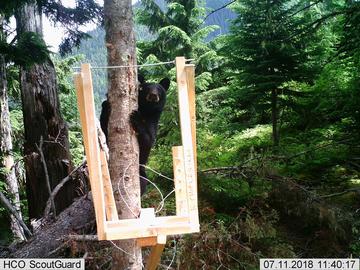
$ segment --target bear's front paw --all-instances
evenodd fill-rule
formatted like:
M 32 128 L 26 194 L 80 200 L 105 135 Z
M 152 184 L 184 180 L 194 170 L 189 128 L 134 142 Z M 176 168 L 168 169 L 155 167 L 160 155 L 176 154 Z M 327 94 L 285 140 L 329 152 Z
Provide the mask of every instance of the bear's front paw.
M 138 132 L 139 130 L 139 126 L 141 123 L 142 122 L 140 112 L 136 110 L 134 110 L 130 115 L 130 122 L 134 130 Z

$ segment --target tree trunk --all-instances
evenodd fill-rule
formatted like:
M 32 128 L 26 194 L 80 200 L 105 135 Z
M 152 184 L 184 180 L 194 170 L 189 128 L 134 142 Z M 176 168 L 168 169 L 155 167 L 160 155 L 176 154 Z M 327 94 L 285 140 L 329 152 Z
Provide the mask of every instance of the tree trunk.
M 0 167 L 5 169 L 4 175 L 0 174 L 1 177 L 5 180 L 7 187 L 7 191 L 10 196 L 12 200 L 13 205 L 15 209 L 21 218 L 20 202 L 18 182 L 17 181 L 14 168 L 14 160 L 12 154 L 12 144 L 10 116 L 8 104 L 7 85 L 6 72 L 5 61 L 4 57 L 0 54 Z M 20 240 L 24 240 L 23 231 L 21 227 L 14 216 L 10 214 L 10 220 L 11 230 L 15 238 Z M 2 28 L 3 22 L 0 14 L 0 40 L 6 38 L 3 34 Z
M 137 109 L 137 73 L 135 68 L 122 68 L 118 69 L 110 69 L 108 73 L 109 86 L 108 97 L 110 103 L 111 111 L 108 130 L 109 130 L 109 151 L 110 155 L 109 168 L 120 219 L 138 218 L 141 206 L 140 201 L 139 164 L 139 153 L 138 144 L 135 132 L 131 128 L 129 116 L 132 111 Z M 104 5 L 106 38 L 106 42 L 108 54 L 108 65 L 136 65 L 135 42 L 135 38 L 133 28 L 133 19 L 131 0 L 105 0 Z M 135 240 L 128 240 L 124 241 L 117 241 L 116 244 L 121 249 L 114 249 L 113 256 L 112 269 L 142 269 L 142 261 L 141 248 L 137 246 Z M 123 200 L 127 200 L 125 204 Z
M 44 155 L 49 175 L 49 179 L 51 190 L 55 187 L 61 179 L 68 175 L 72 165 L 71 165 L 68 136 L 68 129 L 60 114 L 60 108 L 55 70 L 52 62 L 49 58 L 47 61 L 41 64 L 36 64 L 27 69 L 21 67 L 20 76 L 22 101 L 25 135 L 24 154 L 24 158 L 26 173 L 26 188 L 28 200 L 30 218 L 38 218 L 42 216 L 46 202 L 49 196 L 46 183 L 46 179 L 40 155 L 37 148 L 42 137 L 44 141 L 42 151 Z M 36 4 L 32 3 L 23 6 L 16 15 L 17 29 L 18 36 L 27 31 L 35 32 L 41 35 L 42 31 L 41 14 Z M 75 195 L 75 184 L 69 181 L 62 189 L 55 199 L 56 211 L 59 212 L 71 204 Z
M 272 130 L 273 142 L 273 146 L 276 148 L 279 144 L 279 139 L 278 120 L 278 99 L 277 90 L 275 89 L 276 90 L 272 90 L 271 95 L 272 114 Z

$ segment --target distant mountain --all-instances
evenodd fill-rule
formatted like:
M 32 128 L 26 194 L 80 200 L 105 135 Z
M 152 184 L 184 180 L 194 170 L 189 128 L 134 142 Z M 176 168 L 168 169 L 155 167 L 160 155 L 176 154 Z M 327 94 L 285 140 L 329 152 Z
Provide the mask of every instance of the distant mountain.
M 83 41 L 78 49 L 75 49 L 72 54 L 75 55 L 81 54 L 85 56 L 85 59 L 81 62 L 86 62 L 98 66 L 105 66 L 107 62 L 106 59 L 106 50 L 104 42 L 105 36 L 105 32 L 101 27 L 87 33 L 92 37 Z M 220 28 L 209 35 L 208 40 L 210 40 L 217 36 L 228 33 L 230 21 L 237 16 L 227 7 L 216 12 L 208 17 L 205 22 L 205 25 L 218 25 Z M 106 70 L 93 70 L 93 84 L 96 95 L 95 98 L 98 99 L 98 103 L 103 99 L 107 90 L 107 85 Z M 136 36 L 137 40 L 149 40 L 153 38 L 153 35 L 149 33 L 146 26 L 139 25 L 135 25 Z M 223 6 L 231 0 L 207 0 L 206 5 L 207 13 L 210 13 L 211 11 Z M 158 5 L 162 8 L 165 8 L 165 0 L 155 0 Z M 133 6 L 136 8 L 140 6 L 140 1 Z

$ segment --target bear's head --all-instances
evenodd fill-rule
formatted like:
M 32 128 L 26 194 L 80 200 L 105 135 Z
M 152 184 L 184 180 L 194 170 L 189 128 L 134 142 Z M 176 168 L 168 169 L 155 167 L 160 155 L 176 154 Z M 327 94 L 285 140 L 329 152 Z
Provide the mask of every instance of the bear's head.
M 140 84 L 139 87 L 139 94 L 138 98 L 139 104 L 139 110 L 144 113 L 158 112 L 162 112 L 166 101 L 166 93 L 169 88 L 170 84 L 170 80 L 167 78 L 162 79 L 159 83 L 147 83 L 143 77 L 139 74 L 138 79 Z

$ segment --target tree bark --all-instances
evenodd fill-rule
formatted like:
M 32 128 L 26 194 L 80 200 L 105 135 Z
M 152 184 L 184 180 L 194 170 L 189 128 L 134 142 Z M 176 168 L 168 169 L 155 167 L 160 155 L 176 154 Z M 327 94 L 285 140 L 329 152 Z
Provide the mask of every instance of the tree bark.
M 271 95 L 272 117 L 272 132 L 273 142 L 273 146 L 276 147 L 279 145 L 279 139 L 278 120 L 278 99 L 277 90 L 275 89 L 276 90 L 272 90 Z
M 68 135 L 68 129 L 60 114 L 60 108 L 56 78 L 54 66 L 49 58 L 47 61 L 41 64 L 36 64 L 27 69 L 21 67 L 20 76 L 23 114 L 25 134 L 24 153 L 24 158 L 26 173 L 26 188 L 28 200 L 30 218 L 38 218 L 42 216 L 49 194 L 47 189 L 43 165 L 39 154 L 36 145 L 39 145 L 40 139 L 44 139 L 43 151 L 49 173 L 49 177 L 51 189 L 55 187 L 61 179 L 67 176 L 72 167 L 70 157 Z M 35 3 L 31 3 L 23 6 L 16 14 L 17 30 L 18 35 L 28 31 L 36 32 L 41 35 L 42 31 L 41 13 Z M 55 199 L 56 210 L 59 212 L 72 203 L 73 199 L 76 195 L 74 182 L 69 181 L 63 188 Z
M 2 166 L 5 170 L 4 175 L 0 175 L 5 180 L 7 187 L 7 191 L 10 196 L 12 200 L 12 203 L 19 216 L 21 217 L 20 202 L 18 182 L 17 181 L 14 168 L 14 160 L 12 155 L 12 151 L 13 147 L 12 144 L 10 116 L 8 104 L 7 84 L 6 73 L 5 58 L 0 54 L 0 169 Z M 11 230 L 15 238 L 21 240 L 25 240 L 23 231 L 21 227 L 18 223 L 14 215 L 10 215 L 10 220 Z M 5 39 L 2 29 L 3 19 L 0 14 L 0 40 Z
M 108 97 L 110 103 L 111 111 L 109 122 L 109 138 L 108 136 L 110 158 L 109 167 L 114 192 L 120 219 L 138 218 L 140 211 L 140 207 L 139 158 L 139 151 L 136 135 L 130 125 L 129 116 L 132 111 L 137 109 L 137 72 L 135 68 L 130 68 L 110 69 L 108 73 L 109 86 Z M 136 65 L 135 42 L 135 38 L 133 28 L 133 17 L 131 0 L 105 0 L 104 4 L 106 39 L 106 43 L 108 54 L 108 65 Z M 142 261 L 141 248 L 137 246 L 135 240 L 127 240 L 123 241 L 117 241 L 116 244 L 120 249 L 114 249 L 113 256 L 112 269 L 142 269 Z

